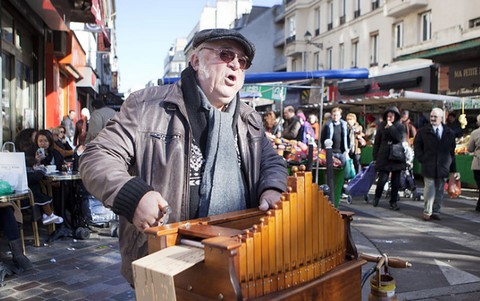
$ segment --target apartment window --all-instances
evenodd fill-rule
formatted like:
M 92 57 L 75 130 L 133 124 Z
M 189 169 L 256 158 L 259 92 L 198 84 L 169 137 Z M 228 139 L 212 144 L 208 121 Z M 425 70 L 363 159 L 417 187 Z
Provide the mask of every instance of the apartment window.
M 320 8 L 316 8 L 314 12 L 315 24 L 315 36 L 319 35 L 320 33 L 320 20 L 321 22 L 320 15 Z
M 340 25 L 344 24 L 346 20 L 346 0 L 340 0 Z
M 333 52 L 332 48 L 328 48 L 326 52 L 326 68 L 327 70 L 331 70 L 332 69 L 333 57 Z
M 328 18 L 327 30 L 331 30 L 333 27 L 333 1 L 331 1 L 327 3 L 328 9 L 327 20 Z
M 320 52 L 315 52 L 314 55 L 314 66 L 315 70 L 319 70 L 321 69 L 320 56 Z
M 378 9 L 380 5 L 380 0 L 372 0 L 372 11 Z
M 370 34 L 370 66 L 377 66 L 378 64 L 378 48 L 379 36 L 378 32 L 376 32 Z
M 338 52 L 339 57 L 339 61 L 338 68 L 341 69 L 345 68 L 344 62 L 345 58 L 345 50 L 344 43 L 340 43 L 342 44 L 339 44 L 339 54 Z
M 427 41 L 431 39 L 431 12 L 427 12 L 420 15 L 421 29 L 421 41 Z
M 352 55 L 351 53 L 352 60 L 351 67 L 356 68 L 358 67 L 358 39 L 352 41 Z
M 287 38 L 286 42 L 289 43 L 294 41 L 295 40 L 296 32 L 296 25 L 294 16 L 291 17 L 287 19 Z
M 360 9 L 360 0 L 354 0 L 354 18 L 358 18 L 360 15 L 361 14 Z
M 403 22 L 401 22 L 394 25 L 394 34 L 395 48 L 403 48 Z
M 480 18 L 474 18 L 476 19 L 469 20 L 469 28 L 475 28 L 480 27 Z

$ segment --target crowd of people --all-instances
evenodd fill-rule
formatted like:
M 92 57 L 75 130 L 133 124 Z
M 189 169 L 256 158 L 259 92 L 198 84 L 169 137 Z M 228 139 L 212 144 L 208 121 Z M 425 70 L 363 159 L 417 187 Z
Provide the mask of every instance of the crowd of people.
M 430 114 L 429 122 L 422 122 L 418 129 L 410 118 L 410 112 L 406 110 L 401 111 L 395 106 L 388 108 L 380 115 L 364 114 L 361 125 L 355 113 L 349 113 L 342 119 L 342 108 L 336 107 L 325 113 L 322 126 L 318 125 L 318 116 L 310 113 L 308 121 L 301 110 L 295 110 L 293 106 L 288 106 L 283 109 L 283 119 L 271 111 L 264 113 L 264 125 L 265 131 L 286 139 L 315 143 L 320 136 L 321 148 L 325 148 L 325 140 L 329 138 L 332 142 L 332 153 L 344 166 L 348 158 L 352 160 L 356 174 L 360 173 L 362 169 L 360 159 L 363 147 L 371 144 L 373 148 L 373 159 L 377 175 L 376 188 L 372 206 L 378 206 L 384 192 L 388 190 L 390 209 L 398 210 L 399 191 L 403 176 L 412 176 L 413 161 L 415 157 L 421 164 L 421 173 L 425 187 L 423 195 L 424 201 L 423 220 L 428 221 L 432 219 L 440 219 L 440 212 L 442 204 L 445 182 L 452 178 L 457 180 L 461 177 L 456 168 L 455 155 L 456 139 L 463 137 L 462 129 L 453 111 L 447 115 L 441 108 L 433 108 Z M 480 129 L 472 133 L 468 151 L 475 154 L 472 164 L 472 168 L 477 185 L 480 185 L 480 155 L 476 154 L 480 151 Z M 392 156 L 393 148 L 401 149 L 403 154 L 399 159 Z M 480 194 L 476 209 L 480 212 Z M 346 197 L 342 189 L 342 197 Z
M 92 102 L 94 110 L 91 116 L 87 108 L 82 109 L 81 117 L 76 120 L 76 112 L 71 109 L 58 126 L 48 129 L 25 128 L 18 133 L 15 138 L 15 151 L 24 153 L 28 187 L 34 196 L 35 208 L 31 208 L 40 212 L 40 220 L 44 225 L 55 224 L 62 224 L 66 218 L 60 214 L 62 208 L 59 183 L 50 183 L 52 190 L 52 195 L 48 195 L 42 187 L 42 181 L 46 179 L 48 170 L 46 166 L 55 166 L 56 171 L 67 171 L 66 164 L 71 164 L 73 170 L 78 170 L 78 158 L 83 152 L 86 143 L 94 138 L 116 112 L 112 108 L 107 108 L 102 100 L 96 100 Z M 16 274 L 32 269 L 32 264 L 24 254 L 18 224 L 23 222 L 22 210 L 13 202 L 6 203 L 0 203 L 0 225 L 4 232 L 11 250 L 14 264 L 13 270 Z

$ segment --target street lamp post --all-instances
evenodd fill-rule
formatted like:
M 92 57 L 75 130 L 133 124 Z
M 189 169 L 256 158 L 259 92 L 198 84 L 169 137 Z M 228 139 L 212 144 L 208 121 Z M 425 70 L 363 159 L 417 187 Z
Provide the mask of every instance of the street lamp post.
M 318 48 L 319 49 L 323 49 L 323 44 L 321 43 L 315 43 L 311 41 L 312 37 L 312 34 L 307 30 L 305 34 L 304 35 L 304 39 L 307 45 L 312 45 Z M 305 52 L 304 50 L 303 55 L 304 71 L 306 71 L 306 50 Z

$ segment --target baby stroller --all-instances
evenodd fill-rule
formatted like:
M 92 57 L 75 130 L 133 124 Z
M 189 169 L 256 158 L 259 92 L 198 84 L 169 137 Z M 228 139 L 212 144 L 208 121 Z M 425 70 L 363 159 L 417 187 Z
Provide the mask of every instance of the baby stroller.
M 413 198 L 414 201 L 421 201 L 421 194 L 417 191 L 414 177 L 413 172 L 413 168 L 414 152 L 411 146 L 407 142 L 403 142 L 403 146 L 405 150 L 406 160 L 406 169 L 401 171 L 399 192 L 403 192 L 404 198 Z M 391 183 L 389 180 L 384 189 L 386 190 L 386 198 L 389 198 L 390 195 Z
M 347 195 L 348 193 L 347 199 L 347 203 L 350 204 L 352 203 L 352 197 L 362 196 L 364 197 L 364 201 L 368 203 L 369 201 L 368 193 L 376 178 L 376 172 L 374 162 L 371 162 L 368 166 L 357 174 L 348 184 L 346 190 Z

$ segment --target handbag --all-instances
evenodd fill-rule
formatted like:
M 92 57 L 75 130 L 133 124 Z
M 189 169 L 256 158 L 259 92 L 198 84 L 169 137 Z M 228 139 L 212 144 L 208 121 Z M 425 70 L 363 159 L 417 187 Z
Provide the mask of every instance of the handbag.
M 388 159 L 392 161 L 405 162 L 406 160 L 405 150 L 402 144 L 400 143 L 394 143 L 390 144 L 390 150 Z

